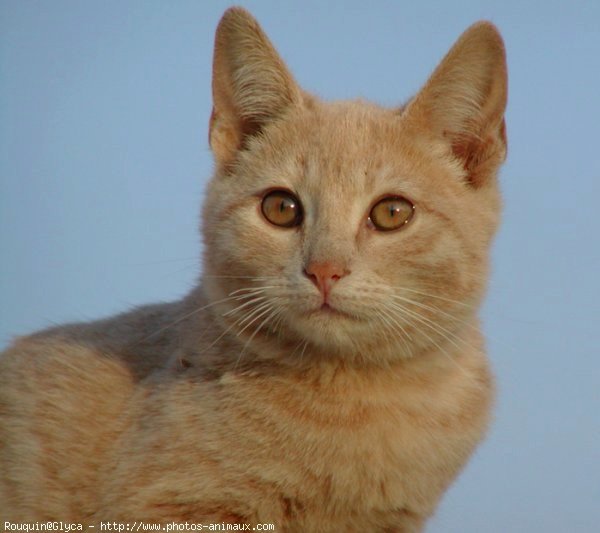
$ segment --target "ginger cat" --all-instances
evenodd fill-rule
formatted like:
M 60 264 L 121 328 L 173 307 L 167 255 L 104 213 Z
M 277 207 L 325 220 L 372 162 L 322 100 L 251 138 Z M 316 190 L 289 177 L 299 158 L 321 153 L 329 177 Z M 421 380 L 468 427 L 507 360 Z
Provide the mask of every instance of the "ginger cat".
M 231 8 L 225 12 L 216 32 L 210 143 L 217 164 L 203 209 L 204 263 L 202 281 L 182 302 L 147 306 L 98 322 L 62 326 L 19 339 L 0 358 L 0 519 L 11 523 L 50 520 L 87 524 L 114 522 L 272 524 L 281 532 L 419 532 L 486 432 L 494 393 L 476 314 L 486 286 L 489 250 L 499 220 L 500 202 L 496 173 L 506 154 L 504 115 L 507 93 L 505 53 L 501 37 L 489 22 L 476 23 L 461 36 L 419 93 L 401 108 L 387 109 L 360 101 L 325 103 L 300 88 L 255 20 L 242 8 Z

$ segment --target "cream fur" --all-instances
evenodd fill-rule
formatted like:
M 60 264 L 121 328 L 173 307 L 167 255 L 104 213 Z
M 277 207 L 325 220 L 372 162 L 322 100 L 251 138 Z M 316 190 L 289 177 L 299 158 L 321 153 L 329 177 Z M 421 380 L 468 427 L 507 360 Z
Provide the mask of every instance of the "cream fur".
M 498 223 L 500 205 L 496 172 L 506 153 L 503 115 L 506 102 L 506 68 L 501 37 L 490 23 L 478 23 L 465 32 L 417 96 L 401 109 L 389 110 L 365 102 L 324 103 L 300 89 L 255 20 L 244 9 L 232 8 L 224 14 L 216 35 L 210 139 L 217 166 L 203 209 L 204 265 L 202 282 L 180 303 L 144 307 L 104 321 L 64 326 L 19 339 L 0 359 L 0 517 L 5 520 L 105 521 L 275 523 L 279 532 L 381 531 L 418 532 L 484 435 L 489 419 L 493 387 L 476 315 L 485 290 L 489 248 Z M 301 199 L 305 215 L 301 227 L 277 228 L 259 213 L 262 194 L 273 187 L 291 190 Z M 383 234 L 367 223 L 373 201 L 390 194 L 402 195 L 415 204 L 415 216 L 403 229 Z M 334 282 L 329 303 L 337 312 L 321 310 L 322 296 L 303 272 L 307 265 L 329 263 L 349 273 Z

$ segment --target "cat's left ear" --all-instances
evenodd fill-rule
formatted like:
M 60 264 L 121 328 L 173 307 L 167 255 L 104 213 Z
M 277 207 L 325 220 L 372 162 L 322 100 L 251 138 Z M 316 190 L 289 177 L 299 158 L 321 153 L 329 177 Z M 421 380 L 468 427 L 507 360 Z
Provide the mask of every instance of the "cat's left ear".
M 268 123 L 284 113 L 287 108 L 302 101 L 302 92 L 271 43 L 255 19 L 244 8 L 232 7 L 225 12 L 217 28 L 215 39 L 212 88 L 213 96 L 213 109 L 210 122 L 209 141 L 216 159 L 222 165 L 227 166 L 235 157 L 237 151 L 243 148 L 248 138 L 260 132 Z
M 506 135 L 504 117 L 507 99 L 507 69 L 503 40 L 493 24 L 483 21 L 475 24 L 465 31 L 435 70 L 424 87 L 408 105 L 402 114 L 407 124 L 418 135 L 426 134 L 447 143 L 453 155 L 465 170 L 468 181 L 475 187 L 483 185 L 495 172 L 506 156 Z

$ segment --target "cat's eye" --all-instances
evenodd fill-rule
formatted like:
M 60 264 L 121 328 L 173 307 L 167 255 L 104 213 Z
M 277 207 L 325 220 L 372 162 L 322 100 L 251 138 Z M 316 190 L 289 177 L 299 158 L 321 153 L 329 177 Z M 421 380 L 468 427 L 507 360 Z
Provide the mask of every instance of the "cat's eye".
M 303 214 L 301 205 L 297 197 L 288 191 L 282 190 L 273 190 L 265 195 L 262 201 L 261 208 L 263 216 L 272 224 L 282 227 L 291 227 L 299 225 L 302 221 Z
M 374 205 L 369 214 L 369 220 L 376 229 L 382 231 L 389 231 L 398 229 L 408 223 L 412 217 L 414 212 L 414 205 L 403 197 L 397 196 L 391 196 L 382 199 Z

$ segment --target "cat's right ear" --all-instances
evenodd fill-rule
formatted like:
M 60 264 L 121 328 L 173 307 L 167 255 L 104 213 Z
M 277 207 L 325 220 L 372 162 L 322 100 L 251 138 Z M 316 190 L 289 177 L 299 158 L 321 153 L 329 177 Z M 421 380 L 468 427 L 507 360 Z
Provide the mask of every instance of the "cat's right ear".
M 210 121 L 209 138 L 212 151 L 218 163 L 224 166 L 230 164 L 239 150 L 243 148 L 248 138 L 260 132 L 266 124 L 278 117 L 291 105 L 300 103 L 302 98 L 301 91 L 273 46 L 255 19 L 244 8 L 232 7 L 225 12 L 216 30 L 212 78 L 213 108 Z
M 464 168 L 467 181 L 476 187 L 486 183 L 506 156 L 506 137 L 504 117 L 507 100 L 507 68 L 503 41 L 497 29 L 491 23 L 483 21 L 475 24 L 465 31 L 436 69 L 424 87 L 407 106 L 404 113 L 407 123 L 411 124 L 417 134 L 424 133 L 446 143 L 455 160 Z

